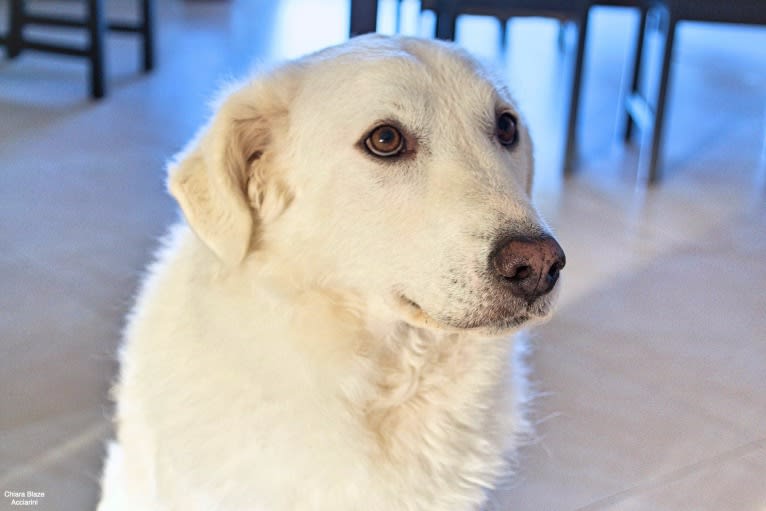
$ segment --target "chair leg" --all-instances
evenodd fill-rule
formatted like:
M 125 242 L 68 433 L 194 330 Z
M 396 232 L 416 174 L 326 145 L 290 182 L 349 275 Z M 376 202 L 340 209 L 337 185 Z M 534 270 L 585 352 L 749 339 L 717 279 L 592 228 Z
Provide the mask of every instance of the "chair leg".
M 10 5 L 10 28 L 8 33 L 6 42 L 7 46 L 6 51 L 7 57 L 11 59 L 16 58 L 21 52 L 23 40 L 24 0 L 11 0 Z
M 508 25 L 510 22 L 510 20 L 505 18 L 497 18 L 499 22 L 500 26 L 500 46 L 503 50 L 507 47 L 508 43 Z
M 557 42 L 559 51 L 564 52 L 566 48 L 566 42 L 567 28 L 570 20 L 561 20 L 559 24 L 557 36 Z
M 661 179 L 660 161 L 660 157 L 662 153 L 662 146 L 664 130 L 664 121 L 667 99 L 667 94 L 670 83 L 671 65 L 672 55 L 677 24 L 678 20 L 674 18 L 672 14 L 668 14 L 667 32 L 663 54 L 660 82 L 655 109 L 654 124 L 651 137 L 651 153 L 648 171 L 648 180 L 650 184 L 655 184 Z
M 96 99 L 103 97 L 105 93 L 104 41 L 105 38 L 106 26 L 103 4 L 103 0 L 88 0 L 88 13 L 87 28 L 90 46 L 88 56 L 90 63 L 90 74 L 91 96 Z
M 377 1 L 359 0 L 351 0 L 350 11 L 350 21 L 349 32 L 351 37 L 367 33 L 376 32 L 376 27 L 377 12 L 378 10 Z
M 142 21 L 141 28 L 141 35 L 143 39 L 143 68 L 145 72 L 151 71 L 154 67 L 155 54 L 154 43 L 154 30 L 155 26 L 154 19 L 154 4 L 153 0 L 141 0 Z
M 571 174 L 574 170 L 577 157 L 577 148 L 576 131 L 578 120 L 583 72 L 588 26 L 589 9 L 585 8 L 580 17 L 578 29 L 578 37 L 572 84 L 566 136 L 566 142 L 564 156 L 564 171 L 565 175 Z
M 447 40 L 455 40 L 456 28 L 457 17 L 455 0 L 442 0 L 437 4 L 436 36 L 438 39 Z
M 640 10 L 640 16 L 638 30 L 635 44 L 632 75 L 629 96 L 638 93 L 640 88 L 643 51 L 645 43 L 645 39 L 648 9 L 642 7 Z M 626 142 L 630 141 L 635 123 L 630 114 L 626 115 L 625 124 L 623 130 L 623 137 Z

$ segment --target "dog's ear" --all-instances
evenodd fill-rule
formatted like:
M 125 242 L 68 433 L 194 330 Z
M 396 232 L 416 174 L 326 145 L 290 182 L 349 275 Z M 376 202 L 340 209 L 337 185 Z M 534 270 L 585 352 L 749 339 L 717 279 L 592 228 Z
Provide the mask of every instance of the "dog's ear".
M 273 142 L 274 132 L 286 117 L 286 103 L 281 101 L 278 94 L 271 93 L 266 82 L 252 82 L 225 98 L 214 117 L 174 159 L 168 166 L 168 187 L 171 194 L 178 202 L 190 226 L 204 243 L 226 264 L 235 265 L 241 262 L 248 252 L 256 226 L 259 221 L 258 210 L 264 201 L 265 188 L 270 178 L 266 154 Z

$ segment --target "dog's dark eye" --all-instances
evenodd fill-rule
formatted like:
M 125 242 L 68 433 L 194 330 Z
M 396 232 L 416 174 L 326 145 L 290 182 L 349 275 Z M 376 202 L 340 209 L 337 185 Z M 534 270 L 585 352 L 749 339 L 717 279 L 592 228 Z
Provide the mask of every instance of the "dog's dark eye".
M 391 157 L 401 154 L 405 149 L 405 139 L 401 132 L 395 127 L 388 125 L 384 125 L 376 128 L 371 132 L 365 140 L 365 145 L 370 152 L 375 155 L 381 157 Z
M 518 140 L 516 121 L 515 117 L 511 113 L 505 112 L 498 117 L 496 128 L 496 135 L 500 143 L 505 146 L 513 146 Z

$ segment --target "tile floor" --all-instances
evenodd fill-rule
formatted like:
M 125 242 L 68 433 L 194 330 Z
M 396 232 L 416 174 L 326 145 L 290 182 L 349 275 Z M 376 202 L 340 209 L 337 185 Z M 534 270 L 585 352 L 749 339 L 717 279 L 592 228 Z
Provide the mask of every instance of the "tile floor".
M 580 173 L 564 181 L 559 173 L 571 54 L 556 49 L 556 24 L 542 19 L 513 22 L 506 52 L 499 50 L 497 24 L 491 19 L 465 18 L 458 27 L 460 43 L 503 68 L 536 136 L 538 169 L 537 201 L 567 250 L 568 261 L 559 315 L 532 333 L 535 348 L 529 360 L 540 395 L 534 409 L 539 439 L 522 449 L 519 473 L 511 485 L 494 495 L 495 509 L 511 511 L 766 511 L 766 237 L 766 29 L 694 24 L 683 27 L 675 56 L 664 183 L 648 191 L 636 177 L 640 155 L 618 142 L 620 90 L 637 17 L 628 10 L 601 9 L 594 13 L 585 87 Z M 157 237 L 178 214 L 163 190 L 163 162 L 183 145 L 207 116 L 206 101 L 225 77 L 245 73 L 254 63 L 286 58 L 345 39 L 349 6 L 342 0 L 167 1 L 159 3 L 159 69 L 148 77 L 137 73 L 137 45 L 124 35 L 109 38 L 110 96 L 97 104 L 86 98 L 85 67 L 81 62 L 31 54 L 0 65 L 0 490 L 45 491 L 37 509 L 63 511 L 94 509 L 103 440 L 110 435 L 107 389 L 116 369 L 113 359 L 123 316 Z M 416 18 L 417 2 L 405 1 L 403 31 L 427 33 L 433 18 Z M 110 2 L 113 15 L 130 15 L 132 1 Z M 391 30 L 391 0 L 382 7 L 382 26 Z M 9 500 L 0 493 L 0 509 L 11 509 Z

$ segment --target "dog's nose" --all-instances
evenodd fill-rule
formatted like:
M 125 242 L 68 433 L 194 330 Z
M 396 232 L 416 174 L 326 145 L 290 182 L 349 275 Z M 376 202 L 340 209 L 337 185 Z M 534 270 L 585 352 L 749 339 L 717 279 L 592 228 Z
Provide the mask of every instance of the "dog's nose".
M 534 237 L 517 237 L 505 240 L 494 252 L 491 263 L 496 273 L 510 288 L 514 295 L 530 301 L 551 291 L 558 280 L 560 271 L 565 265 L 566 261 L 564 252 L 556 240 L 549 235 L 545 234 Z

